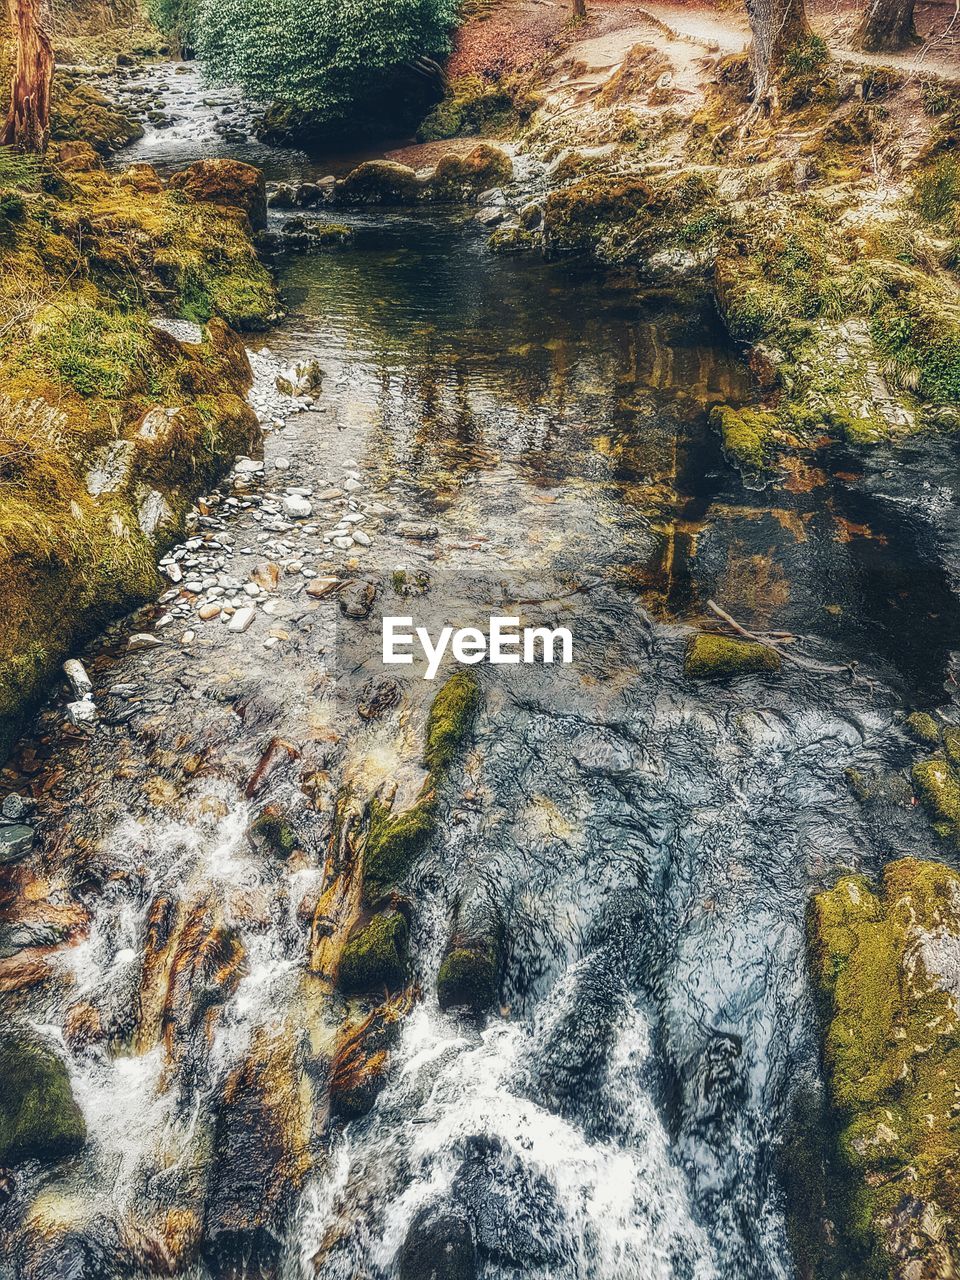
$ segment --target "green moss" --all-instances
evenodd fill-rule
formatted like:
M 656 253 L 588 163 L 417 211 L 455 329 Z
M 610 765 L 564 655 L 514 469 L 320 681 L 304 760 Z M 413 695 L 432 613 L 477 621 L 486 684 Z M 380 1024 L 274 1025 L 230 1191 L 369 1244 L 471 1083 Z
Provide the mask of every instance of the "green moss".
M 781 664 L 780 656 L 775 650 L 755 642 L 738 640 L 708 633 L 701 633 L 689 639 L 684 662 L 684 674 L 690 679 L 715 679 L 753 673 L 779 671 Z
M 348 994 L 400 988 L 406 980 L 408 965 L 408 925 L 403 915 L 396 911 L 386 911 L 377 915 L 350 938 L 342 954 L 339 971 L 339 986 Z
M 456 947 L 447 953 L 440 966 L 437 983 L 438 1000 L 442 1009 L 465 1007 L 478 1014 L 495 1004 L 498 992 L 498 966 L 495 952 L 492 947 L 480 945 L 467 947 Z
M 529 250 L 537 243 L 537 238 L 529 231 L 521 227 L 505 227 L 494 230 L 488 241 L 488 246 L 493 253 L 502 254 L 507 254 Z
M 917 1222 L 937 1221 L 938 1231 L 914 1233 L 919 1273 L 936 1260 L 942 1242 L 955 1251 L 958 1242 L 956 1176 L 960 1154 L 960 1137 L 956 1125 L 956 1081 L 960 1076 L 960 1029 L 957 1006 L 940 974 L 928 972 L 917 944 L 922 937 L 960 936 L 960 876 L 942 864 L 906 859 L 887 865 L 879 891 L 860 876 L 844 876 L 833 889 L 815 896 L 810 907 L 810 961 L 822 997 L 825 1023 L 824 1051 L 831 1101 L 840 1125 L 836 1153 L 841 1189 L 834 1203 L 835 1216 L 850 1248 L 879 1275 L 889 1273 L 892 1249 L 903 1228 L 892 1216 L 904 1208 L 904 1186 L 917 1208 Z
M 764 464 L 768 445 L 777 428 L 777 415 L 767 411 L 746 408 L 736 409 L 728 405 L 718 405 L 711 410 L 710 423 L 721 432 L 725 454 L 735 463 L 750 470 L 761 470 Z
M 76 1154 L 86 1142 L 86 1126 L 81 1112 L 73 1096 L 67 1067 L 58 1055 L 41 1042 L 8 1030 L 0 1046 L 0 1164 L 14 1164 L 30 1159 L 48 1162 Z
M 419 855 L 433 837 L 436 829 L 436 795 L 427 785 L 412 808 L 393 816 L 389 809 L 376 799 L 371 805 L 370 820 L 364 857 L 364 891 L 368 901 L 376 902 L 405 878 Z
M 284 859 L 289 858 L 299 846 L 298 838 L 290 823 L 277 806 L 268 806 L 257 817 L 251 827 L 251 834 L 256 838 L 263 841 L 276 855 Z
M 947 835 L 954 831 L 960 821 L 960 777 L 947 760 L 938 757 L 916 762 L 911 772 L 912 779 L 917 793 L 927 809 L 937 831 L 942 835 Z
M 419 199 L 423 193 L 423 184 L 413 169 L 391 161 L 370 161 L 362 164 L 348 174 L 339 185 L 337 198 L 362 203 L 387 204 L 405 204 Z
M 439 200 L 460 200 L 512 181 L 513 173 L 513 162 L 508 154 L 496 147 L 481 142 L 465 156 L 450 154 L 441 158 L 437 165 L 430 186 L 430 192 L 433 198 Z
M 449 678 L 434 699 L 427 721 L 426 734 L 425 762 L 428 769 L 435 773 L 447 767 L 472 727 L 480 702 L 480 687 L 475 677 L 467 671 L 458 671 Z
M 915 740 L 921 743 L 935 747 L 940 745 L 941 735 L 939 724 L 931 714 L 923 712 L 914 712 L 907 716 L 905 722 L 906 727 Z
M 492 83 L 478 76 L 451 78 L 447 96 L 434 107 L 419 127 L 416 137 L 421 142 L 437 141 L 459 136 L 501 136 L 514 131 L 527 122 L 540 104 L 541 98 L 531 91 L 524 80 L 514 77 Z

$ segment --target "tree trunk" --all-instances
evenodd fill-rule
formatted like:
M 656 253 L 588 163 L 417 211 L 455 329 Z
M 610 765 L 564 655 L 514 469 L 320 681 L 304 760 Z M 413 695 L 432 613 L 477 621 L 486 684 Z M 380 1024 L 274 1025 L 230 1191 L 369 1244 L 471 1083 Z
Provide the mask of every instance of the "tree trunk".
M 50 95 L 54 64 L 51 32 L 52 28 L 50 0 L 8 0 L 8 14 L 11 33 L 16 37 L 16 63 L 12 78 L 10 108 L 0 142 L 34 152 L 44 152 L 49 138 L 50 116 Z
M 753 38 L 750 54 L 753 74 L 755 100 L 760 101 L 769 95 L 773 78 L 788 50 L 810 35 L 803 0 L 745 0 Z
M 586 6 L 586 0 L 573 0 L 573 14 L 575 18 L 585 19 L 587 15 Z
M 914 0 L 866 0 L 865 8 L 853 38 L 854 46 L 868 52 L 888 52 L 901 50 L 917 40 L 914 24 Z

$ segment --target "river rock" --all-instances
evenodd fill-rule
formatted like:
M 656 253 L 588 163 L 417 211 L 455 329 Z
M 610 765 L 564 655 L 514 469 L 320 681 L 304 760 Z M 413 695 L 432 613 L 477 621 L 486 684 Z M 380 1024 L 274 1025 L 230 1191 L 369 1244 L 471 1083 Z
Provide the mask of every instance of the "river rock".
M 82 663 L 77 659 L 68 659 L 63 664 L 63 670 L 77 699 L 82 699 L 93 692 L 93 685 Z
M 247 215 L 254 230 L 264 230 L 267 225 L 267 206 L 264 174 L 257 168 L 232 159 L 218 158 L 198 161 L 171 176 L 169 184 L 172 189 L 181 191 L 192 200 L 232 208 L 239 208 Z
M 14 822 L 19 821 L 26 817 L 33 809 L 36 803 L 32 798 L 23 796 L 13 791 L 5 797 L 0 808 L 0 813 L 4 819 Z
M 60 1056 L 45 1043 L 30 1035 L 9 1029 L 0 1048 L 0 1165 L 10 1165 L 28 1159 L 49 1163 L 77 1153 L 86 1142 L 86 1128 L 83 1116 L 73 1096 L 67 1067 Z
M 85 485 L 89 494 L 94 497 L 113 492 L 124 487 L 130 479 L 132 467 L 133 441 L 120 440 L 103 447 L 94 453 L 92 464 L 85 477 Z
M 289 519 L 300 520 L 309 518 L 313 512 L 312 504 L 305 498 L 299 495 L 286 495 L 282 500 L 283 511 Z
M 439 533 L 438 527 L 433 523 L 407 520 L 398 522 L 395 532 L 404 537 L 415 540 L 431 540 L 437 538 Z
M 488 207 L 480 209 L 476 216 L 476 221 L 483 226 L 492 228 L 500 224 L 503 220 L 505 215 L 503 209 L 492 207 Z
M 364 162 L 338 184 L 337 197 L 345 200 L 366 203 L 403 204 L 418 199 L 423 191 L 424 185 L 413 168 L 397 163 L 384 160 Z
M 365 581 L 354 581 L 347 583 L 341 594 L 339 603 L 341 613 L 346 617 L 354 619 L 364 619 L 368 617 L 372 609 L 376 594 L 376 588 L 372 583 Z
M 476 1280 L 478 1269 L 475 1241 L 470 1223 L 463 1211 L 452 1207 L 429 1206 L 420 1210 L 412 1220 L 400 1251 L 398 1270 L 399 1280 Z
M 67 704 L 66 717 L 69 724 L 81 728 L 92 728 L 97 722 L 97 709 L 91 697 L 85 697 Z
M 238 608 L 231 618 L 228 624 L 228 628 L 231 632 L 242 633 L 246 631 L 252 623 L 256 614 L 256 607 L 253 605 Z
M 132 652 L 160 647 L 163 643 L 157 637 L 148 633 L 135 633 L 129 637 L 127 644 L 127 652 Z
M 20 861 L 32 851 L 35 835 L 33 828 L 27 825 L 15 824 L 0 826 L 0 866 L 8 866 Z

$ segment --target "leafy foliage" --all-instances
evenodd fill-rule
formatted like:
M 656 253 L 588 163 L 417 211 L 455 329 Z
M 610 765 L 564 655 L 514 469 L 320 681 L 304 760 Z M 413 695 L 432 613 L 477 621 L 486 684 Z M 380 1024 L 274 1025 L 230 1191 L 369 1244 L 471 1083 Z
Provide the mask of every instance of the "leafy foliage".
M 379 90 L 395 71 L 423 57 L 447 52 L 458 0 L 198 0 L 196 36 L 199 53 L 214 79 L 241 84 L 252 97 L 294 106 L 325 122 L 349 118 L 356 103 Z

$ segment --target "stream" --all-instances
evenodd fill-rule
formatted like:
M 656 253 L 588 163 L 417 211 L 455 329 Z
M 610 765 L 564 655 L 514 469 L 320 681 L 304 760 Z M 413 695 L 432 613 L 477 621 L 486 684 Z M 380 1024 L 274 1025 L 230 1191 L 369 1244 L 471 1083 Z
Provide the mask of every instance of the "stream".
M 25 915 L 0 925 L 6 955 L 26 946 L 44 978 L 5 995 L 6 1016 L 37 1029 L 64 1053 L 90 1138 L 82 1155 L 53 1170 L 22 1169 L 0 1211 L 8 1239 L 0 1271 L 14 1280 L 81 1280 L 102 1276 L 372 1280 L 436 1275 L 494 1280 L 785 1280 L 793 1275 L 781 1151 L 796 1105 L 821 1089 L 817 1028 L 804 951 L 807 898 L 848 867 L 874 874 L 888 858 L 931 851 L 930 836 L 911 804 L 857 801 L 845 773 L 888 775 L 910 761 L 901 713 L 944 702 L 960 608 L 936 520 L 944 508 L 925 458 L 903 472 L 833 449 L 791 460 L 776 485 L 752 490 L 725 460 L 706 419 L 712 403 L 747 399 L 751 379 L 708 302 L 642 292 L 631 275 L 572 260 L 491 256 L 473 210 L 335 210 L 356 231 L 352 245 L 281 260 L 285 321 L 251 344 L 266 431 L 263 468 L 243 463 L 203 504 L 164 600 L 101 637 L 85 655 L 101 720 L 92 737 L 64 723 L 65 688 L 54 693 L 13 759 L 15 789 L 40 796 Z M 377 719 L 357 716 L 357 699 L 379 669 L 380 614 L 410 611 L 434 624 L 474 619 L 513 602 L 531 619 L 569 626 L 576 643 L 571 666 L 475 667 L 484 695 L 470 738 L 439 785 L 437 830 L 402 888 L 411 936 L 411 997 L 390 1044 L 384 1087 L 366 1115 L 349 1116 L 326 1104 L 331 1047 L 364 1002 L 344 1002 L 311 966 L 312 926 L 347 808 L 395 791 L 395 810 L 413 804 L 423 781 L 422 730 L 437 683 L 396 677 L 401 696 Z M 329 172 L 322 162 L 255 144 L 223 144 L 194 72 L 150 71 L 174 120 L 121 156 L 169 168 L 207 154 L 233 154 L 266 167 L 270 179 Z M 690 628 L 708 624 L 711 597 L 747 627 L 796 632 L 805 657 L 841 668 L 697 684 L 682 675 Z M 481 1020 L 439 1008 L 436 978 L 455 920 L 496 919 L 506 941 L 497 1008 Z M 324 376 L 306 405 L 276 402 L 276 369 L 314 359 Z M 370 616 L 348 617 L 314 585 L 331 573 L 376 589 Z M 282 860 L 249 835 L 267 805 L 288 814 L 298 849 Z M 256 613 L 243 632 L 197 612 L 210 591 Z M 305 499 L 311 514 L 292 519 L 288 498 Z M 344 527 L 367 538 L 335 547 Z

